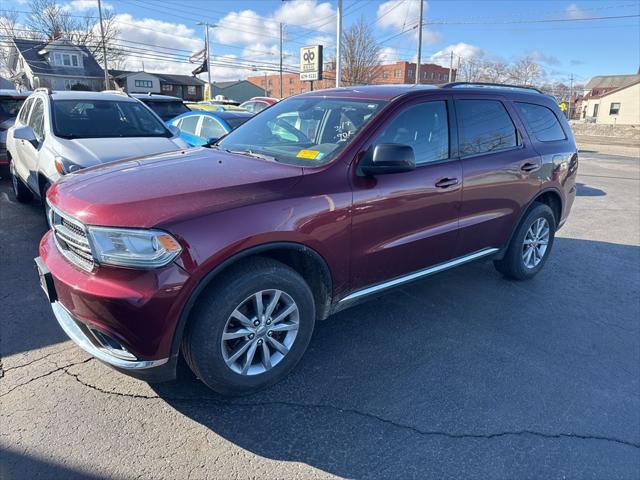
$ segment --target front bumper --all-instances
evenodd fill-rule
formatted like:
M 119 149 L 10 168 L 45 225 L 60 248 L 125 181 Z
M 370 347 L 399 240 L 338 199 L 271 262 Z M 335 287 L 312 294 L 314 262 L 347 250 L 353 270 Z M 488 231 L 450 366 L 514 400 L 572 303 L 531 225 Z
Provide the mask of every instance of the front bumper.
M 93 273 L 86 272 L 71 264 L 58 250 L 50 232 L 43 237 L 40 246 L 40 257 L 36 259 L 43 286 L 50 300 L 53 312 L 59 324 L 71 340 L 92 356 L 129 375 L 148 381 L 162 381 L 174 378 L 178 352 L 171 349 L 178 319 L 184 303 L 182 299 L 183 287 L 189 276 L 178 266 L 173 263 L 162 269 L 141 271 L 117 268 L 100 267 Z

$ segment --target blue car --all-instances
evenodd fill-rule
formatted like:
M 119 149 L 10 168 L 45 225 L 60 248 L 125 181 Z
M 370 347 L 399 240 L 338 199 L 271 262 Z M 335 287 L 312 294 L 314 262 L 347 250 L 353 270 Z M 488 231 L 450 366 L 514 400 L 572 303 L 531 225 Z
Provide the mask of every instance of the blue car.
M 227 111 L 219 111 L 213 112 L 201 110 L 193 110 L 180 115 L 165 123 L 179 128 L 181 132 L 181 138 L 191 146 L 203 146 L 211 143 L 247 121 L 253 114 L 247 112 Z

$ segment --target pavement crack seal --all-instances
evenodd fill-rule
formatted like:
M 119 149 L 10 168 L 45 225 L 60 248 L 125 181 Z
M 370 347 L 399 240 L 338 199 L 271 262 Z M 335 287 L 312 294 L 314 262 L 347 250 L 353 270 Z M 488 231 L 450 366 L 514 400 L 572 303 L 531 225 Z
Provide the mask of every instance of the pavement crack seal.
M 314 409 L 335 412 L 342 414 L 349 414 L 390 425 L 396 428 L 409 431 L 422 436 L 437 436 L 455 439 L 493 439 L 511 436 L 532 436 L 547 439 L 560 439 L 564 438 L 573 439 L 605 441 L 640 449 L 640 443 L 625 440 L 613 437 L 572 433 L 548 433 L 525 429 L 519 430 L 490 433 L 454 433 L 436 430 L 423 430 L 413 426 L 397 422 L 374 414 L 353 409 L 336 407 L 331 405 L 298 403 L 282 401 L 267 401 L 250 403 L 238 402 L 228 402 L 220 401 L 209 398 L 160 396 L 156 395 L 145 395 L 124 393 L 105 390 L 80 379 L 78 374 L 65 370 L 66 374 L 72 377 L 82 385 L 104 394 L 137 399 L 171 401 L 178 403 L 211 405 L 221 407 L 237 407 L 241 408 L 272 407 L 276 406 L 303 409 Z
M 41 375 L 36 376 L 29 379 L 25 382 L 18 384 L 14 386 L 4 393 L 0 394 L 0 398 L 1 398 L 24 386 L 42 378 L 47 377 L 57 372 L 62 371 L 66 372 L 67 369 L 73 366 L 83 364 L 93 360 L 93 357 L 90 357 L 82 361 L 76 362 L 58 367 L 48 372 Z

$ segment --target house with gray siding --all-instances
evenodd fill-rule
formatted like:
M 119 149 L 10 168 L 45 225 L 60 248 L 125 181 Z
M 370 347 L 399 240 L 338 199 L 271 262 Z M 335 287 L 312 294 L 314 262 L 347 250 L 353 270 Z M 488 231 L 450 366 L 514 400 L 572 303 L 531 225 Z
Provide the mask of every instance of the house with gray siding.
M 88 49 L 84 46 L 76 45 L 65 39 L 48 40 L 44 41 L 23 39 L 16 39 L 11 40 L 8 62 L 8 67 L 12 74 L 11 79 L 18 88 L 29 90 L 41 87 L 47 87 L 53 90 L 62 90 L 81 89 L 99 91 L 104 89 L 104 72 Z

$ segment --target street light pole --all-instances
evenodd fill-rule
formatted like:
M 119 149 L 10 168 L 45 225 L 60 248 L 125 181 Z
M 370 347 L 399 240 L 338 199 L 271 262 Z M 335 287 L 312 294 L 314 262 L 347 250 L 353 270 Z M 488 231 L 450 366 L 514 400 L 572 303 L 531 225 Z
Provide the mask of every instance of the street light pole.
M 103 22 L 103 18 L 101 4 L 101 0 L 97 0 L 98 4 L 100 27 L 102 43 L 104 72 L 105 90 L 110 90 L 109 81 L 109 77 L 107 61 L 107 53 L 105 41 L 104 27 Z
M 209 31 L 209 27 L 214 27 L 217 25 L 212 25 L 205 22 L 198 22 L 197 24 L 205 27 L 205 39 L 207 70 L 207 74 L 209 90 L 209 100 L 213 99 L 212 91 L 211 70 L 210 52 Z
M 342 25 L 342 0 L 337 0 L 337 22 L 336 45 L 336 69 L 335 73 L 336 81 L 336 86 L 337 88 L 341 86 L 341 47 Z
M 415 84 L 419 84 L 419 78 L 421 67 L 421 53 L 422 39 L 423 17 L 423 0 L 419 0 L 420 4 L 420 8 L 418 28 L 418 35 L 417 56 L 416 69 L 415 80 Z
M 283 24 L 284 23 L 280 22 L 280 43 L 279 54 L 280 52 L 279 59 L 279 98 L 282 99 L 283 97 Z

